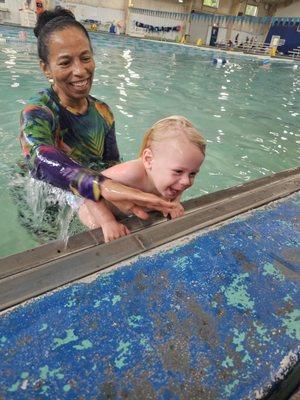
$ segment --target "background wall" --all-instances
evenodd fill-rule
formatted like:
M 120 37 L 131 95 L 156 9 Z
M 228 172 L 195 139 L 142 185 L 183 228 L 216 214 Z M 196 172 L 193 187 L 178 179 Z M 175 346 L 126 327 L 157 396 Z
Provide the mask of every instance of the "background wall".
M 66 8 L 70 9 L 74 14 L 76 18 L 80 21 L 88 20 L 92 20 L 99 21 L 100 25 L 98 26 L 98 30 L 107 32 L 112 24 L 117 25 L 117 24 L 122 28 L 118 30 L 119 34 L 124 32 L 125 9 L 125 0 L 113 0 L 109 1 L 99 0 L 55 0 L 55 5 L 59 5 Z M 87 23 L 88 27 L 91 25 Z
M 201 0 L 195 0 L 193 5 L 193 9 L 197 12 L 214 13 L 224 14 L 228 14 L 230 11 L 232 3 L 232 0 L 219 0 L 219 7 L 218 9 L 211 7 L 204 6 L 202 5 L 203 1 Z
M 280 38 L 285 41 L 284 45 L 278 48 L 279 51 L 285 54 L 289 54 L 289 51 L 292 51 L 298 47 L 300 47 L 300 24 L 296 25 L 296 24 L 291 25 L 291 24 L 287 22 L 285 23 L 279 23 L 271 26 L 268 34 L 266 40 L 267 42 L 271 42 L 273 35 L 282 37 Z M 281 17 L 300 17 L 300 1 L 298 0 L 286 7 L 278 8 L 274 16 Z
M 135 11 L 129 10 L 126 25 L 126 34 L 133 36 L 162 39 L 167 40 L 180 40 L 181 36 L 185 31 L 187 21 L 183 19 L 175 18 L 170 15 L 170 16 L 165 17 L 157 15 L 146 15 Z M 155 30 L 148 28 L 144 28 L 136 25 L 142 25 L 156 28 Z M 169 32 L 161 30 L 166 28 L 170 28 Z M 156 33 L 156 29 L 158 30 Z
M 210 27 L 211 30 L 211 26 L 208 21 L 204 21 L 204 20 L 200 22 L 198 21 L 193 21 L 191 22 L 190 31 L 190 40 L 192 43 L 196 43 L 198 39 L 201 39 L 204 43 L 205 44 L 208 33 Z
M 187 2 L 183 3 L 180 3 L 176 1 L 172 0 L 131 0 L 130 2 L 130 6 L 136 8 L 155 10 L 163 11 L 178 12 L 184 12 L 188 11 L 186 6 Z
M 69 1 L 61 1 L 61 5 L 71 10 L 74 14 L 76 18 L 80 21 L 87 19 L 91 19 L 99 21 L 104 25 L 113 22 L 123 21 L 125 17 L 124 9 L 112 8 L 88 5 L 84 5 L 76 2 L 72 2 L 68 0 Z
M 245 11 L 246 4 L 258 5 L 258 16 L 263 17 L 273 12 L 273 7 L 250 0 L 243 1 L 237 0 L 219 0 L 219 9 L 203 6 L 203 0 L 184 0 L 184 4 L 174 0 L 51 0 L 44 0 L 45 5 L 50 8 L 59 5 L 71 9 L 78 20 L 94 20 L 101 21 L 100 30 L 108 31 L 111 24 L 118 25 L 118 32 L 124 32 L 126 26 L 126 33 L 130 35 L 170 40 L 180 40 L 184 33 L 188 32 L 189 22 L 187 18 L 175 17 L 169 14 L 162 16 L 158 14 L 154 15 L 138 14 L 132 11 L 132 8 L 160 11 L 171 13 L 189 13 L 192 9 L 196 12 L 213 14 L 236 15 Z M 256 24 L 219 22 L 218 42 L 234 41 L 235 36 L 239 33 L 239 43 L 244 42 L 248 38 L 255 37 L 258 42 L 263 42 L 266 35 L 266 25 Z M 31 12 L 25 10 L 25 0 L 4 0 L 0 5 L 0 23 L 27 24 L 34 25 L 35 19 L 35 0 L 31 0 Z M 195 43 L 200 38 L 208 45 L 210 41 L 210 35 L 214 21 L 202 20 L 191 20 L 188 42 Z M 299 33 L 295 27 L 272 26 L 266 41 L 274 34 L 279 34 L 283 39 L 287 35 L 292 47 L 299 45 Z M 283 17 L 300 17 L 300 0 L 296 0 L 288 6 L 278 8 L 274 16 Z M 171 30 L 170 32 L 156 32 L 136 26 L 137 21 L 141 24 L 156 27 L 173 27 L 180 26 L 180 31 Z
M 0 21 L 3 23 L 7 23 L 20 24 L 20 14 L 19 9 L 23 8 L 24 4 L 24 0 L 5 0 L 5 2 L 0 4 L 2 8 L 4 8 L 8 10 L 8 11 L 9 12 L 1 13 L 1 19 Z
M 79 4 L 86 6 L 91 6 L 96 7 L 113 9 L 124 10 L 125 6 L 126 0 L 108 0 L 110 1 L 104 0 L 70 0 L 66 1 L 62 0 L 54 0 L 56 4 L 60 4 L 61 5 L 66 2 L 70 3 Z
M 281 46 L 277 49 L 281 52 L 285 54 L 289 54 L 289 51 L 294 51 L 292 50 L 297 49 L 298 45 L 300 48 L 300 29 L 298 32 L 298 29 L 299 25 L 283 25 L 279 24 L 281 25 L 277 25 L 271 26 L 271 27 L 267 36 L 266 41 L 266 42 L 270 43 L 273 35 L 278 36 L 285 41 L 284 45 Z
M 284 7 L 278 8 L 274 15 L 274 16 L 283 17 L 300 17 L 300 1 L 298 0 L 296 2 L 286 7 Z

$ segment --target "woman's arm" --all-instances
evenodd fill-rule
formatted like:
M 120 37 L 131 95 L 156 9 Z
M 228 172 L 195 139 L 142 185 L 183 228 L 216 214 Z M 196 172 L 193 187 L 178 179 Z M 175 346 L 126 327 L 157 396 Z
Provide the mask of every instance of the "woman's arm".
M 69 190 L 86 198 L 96 201 L 100 199 L 101 194 L 100 185 L 105 179 L 101 174 L 83 167 L 58 148 L 60 139 L 57 132 L 58 128 L 53 112 L 47 106 L 28 105 L 24 109 L 21 115 L 21 129 L 20 140 L 22 149 L 32 176 L 37 179 L 42 180 L 65 190 Z

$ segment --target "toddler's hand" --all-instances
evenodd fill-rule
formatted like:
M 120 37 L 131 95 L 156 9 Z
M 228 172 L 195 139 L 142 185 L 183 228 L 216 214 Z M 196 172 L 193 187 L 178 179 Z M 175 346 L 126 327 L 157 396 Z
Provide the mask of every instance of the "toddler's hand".
M 119 238 L 130 234 L 130 232 L 128 228 L 124 225 L 114 220 L 111 220 L 103 224 L 102 225 L 101 227 L 103 232 L 104 238 L 105 243 L 107 243 L 114 240 Z
M 170 218 L 173 219 L 180 217 L 184 215 L 184 210 L 183 206 L 179 203 L 176 203 L 176 208 L 173 209 L 175 210 L 173 210 L 168 214 L 172 217 Z

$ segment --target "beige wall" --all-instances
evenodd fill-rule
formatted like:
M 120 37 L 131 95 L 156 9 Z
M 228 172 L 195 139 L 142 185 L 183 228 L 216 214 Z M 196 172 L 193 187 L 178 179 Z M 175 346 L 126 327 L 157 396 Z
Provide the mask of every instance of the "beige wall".
M 92 6 L 96 7 L 113 9 L 124 10 L 125 6 L 125 3 L 127 3 L 127 0 L 108 0 L 110 1 L 104 0 L 66 0 L 65 2 L 71 3 L 80 4 L 88 6 Z M 63 2 L 65 1 L 61 0 L 60 3 L 65 3 Z
M 10 11 L 4 14 L 3 15 L 3 19 L 0 21 L 3 23 L 8 22 L 6 23 L 20 24 L 20 14 L 19 9 L 23 9 L 24 1 L 22 0 L 6 0 L 5 3 L 0 3 L 3 8 L 6 8 Z
M 241 3 L 239 9 L 239 11 L 245 13 L 246 7 L 248 4 L 251 5 L 258 6 L 258 12 L 257 16 L 259 17 L 263 17 L 267 15 L 268 15 L 268 6 L 265 5 L 260 3 L 258 4 L 254 1 L 249 0 L 249 1 Z
M 278 8 L 275 14 L 275 16 L 280 17 L 300 17 L 300 0 L 298 0 L 286 7 L 284 7 Z
M 186 12 L 186 6 L 182 3 L 177 2 L 170 0 L 130 0 L 130 6 L 136 8 L 164 11 L 175 12 Z
M 193 4 L 193 8 L 196 12 L 215 13 L 224 14 L 228 14 L 230 10 L 232 4 L 232 0 L 219 0 L 219 6 L 218 8 L 214 8 L 205 6 L 202 5 L 203 1 L 201 0 L 194 0 Z
M 244 1 L 236 0 L 220 0 L 219 9 L 202 6 L 203 0 L 184 0 L 184 3 L 180 3 L 174 0 L 83 0 L 47 0 L 50 6 L 58 3 L 62 5 L 69 4 L 71 9 L 76 10 L 76 15 L 78 12 L 78 18 L 89 18 L 93 14 L 106 17 L 103 19 L 114 20 L 121 20 L 122 15 L 126 20 L 126 16 L 128 4 L 132 7 L 173 12 L 180 12 L 185 13 L 193 9 L 197 12 L 202 12 L 224 14 L 230 14 L 237 15 L 238 12 L 244 12 L 246 3 L 257 5 L 256 0 L 248 0 Z M 2 7 L 9 9 L 9 13 L 1 13 L 2 18 L 2 22 L 20 24 L 20 15 L 19 10 L 23 6 L 24 0 L 5 0 L 5 3 L 1 3 Z M 274 16 L 282 17 L 289 16 L 300 17 L 300 0 L 297 0 L 288 6 L 278 8 Z M 259 3 L 258 6 L 259 7 L 258 16 L 270 15 L 270 10 L 267 10 L 264 5 Z
M 100 30 L 108 31 L 109 27 L 112 22 L 116 23 L 116 22 L 125 20 L 125 15 L 124 8 L 116 8 L 100 7 L 100 5 L 96 6 L 89 4 L 90 5 L 85 4 L 89 1 L 91 3 L 96 0 L 63 0 L 59 2 L 61 6 L 64 6 L 69 9 L 73 12 L 77 20 L 81 21 L 87 19 L 93 19 L 101 22 Z M 117 4 L 115 1 L 115 7 Z

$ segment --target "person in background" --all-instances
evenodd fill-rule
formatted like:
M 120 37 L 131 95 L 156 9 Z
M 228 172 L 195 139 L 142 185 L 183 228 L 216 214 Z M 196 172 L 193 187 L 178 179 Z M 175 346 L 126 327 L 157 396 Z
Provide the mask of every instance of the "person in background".
M 232 50 L 233 46 L 233 42 L 230 40 L 228 40 L 227 44 L 228 50 Z
M 71 12 L 57 6 L 54 11 L 45 11 L 39 15 L 34 32 L 37 38 L 38 54 L 41 68 L 46 77 L 53 82 L 52 86 L 42 90 L 34 97 L 30 99 L 21 114 L 20 127 L 20 142 L 31 176 L 72 193 L 74 201 L 80 205 L 86 199 L 96 203 L 103 198 L 112 203 L 123 212 L 134 214 L 144 220 L 149 216 L 144 209 L 155 209 L 167 214 L 174 209 L 175 205 L 152 194 L 128 187 L 104 176 L 100 171 L 121 161 L 116 141 L 114 116 L 108 105 L 90 95 L 95 66 L 90 38 L 85 28 L 76 20 Z
M 183 215 L 184 210 L 180 202 L 180 198 L 183 192 L 193 185 L 196 176 L 204 160 L 206 144 L 203 137 L 192 124 L 184 117 L 174 115 L 157 122 L 145 133 L 140 152 L 139 158 L 112 167 L 103 171 L 103 175 L 136 189 L 155 194 L 176 204 L 176 208 L 169 213 L 172 219 Z M 95 202 L 86 199 L 79 211 L 79 216 L 82 222 L 90 228 L 102 228 L 105 243 L 129 233 L 128 228 L 116 220 L 112 210 L 106 205 L 105 201 Z
M 238 46 L 239 42 L 238 44 L 239 32 L 235 37 L 234 44 L 235 42 L 235 46 Z

